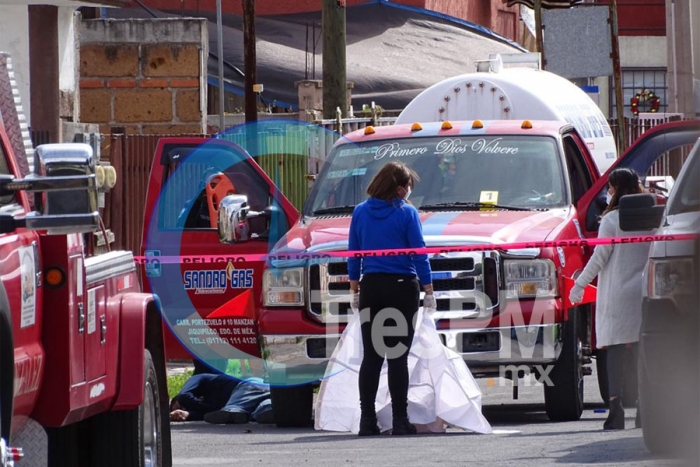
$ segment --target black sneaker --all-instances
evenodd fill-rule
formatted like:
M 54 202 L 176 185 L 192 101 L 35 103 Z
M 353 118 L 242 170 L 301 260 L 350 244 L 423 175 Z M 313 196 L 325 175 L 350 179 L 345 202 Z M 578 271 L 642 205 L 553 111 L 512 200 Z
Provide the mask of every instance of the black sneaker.
M 417 434 L 417 430 L 415 426 L 410 423 L 408 417 L 393 419 L 392 435 L 410 435 Z
M 370 418 L 361 418 L 360 423 L 359 431 L 358 436 L 376 436 L 381 434 L 381 431 L 377 425 L 377 420 L 375 416 Z
M 604 430 L 625 430 L 625 414 L 619 397 L 610 401 L 609 413 L 608 417 L 603 426 Z
M 268 410 L 256 416 L 255 421 L 260 424 L 271 424 L 275 423 L 273 410 Z
M 222 410 L 206 413 L 204 416 L 204 421 L 208 423 L 215 424 L 243 424 L 248 423 L 249 419 L 249 415 L 245 413 L 239 412 L 231 412 Z

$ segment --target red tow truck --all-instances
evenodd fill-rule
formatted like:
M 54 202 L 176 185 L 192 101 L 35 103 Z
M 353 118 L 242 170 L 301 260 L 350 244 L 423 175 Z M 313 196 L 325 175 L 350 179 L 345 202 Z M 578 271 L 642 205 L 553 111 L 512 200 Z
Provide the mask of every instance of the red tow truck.
M 40 145 L 34 153 L 34 173 L 24 178 L 20 177 L 19 162 L 5 128 L 10 121 L 0 118 L 0 466 L 26 465 L 120 467 L 171 466 L 168 400 L 162 324 L 154 296 L 142 293 L 133 253 L 124 251 L 95 252 L 95 232 L 101 230 L 98 197 L 117 181 L 113 168 L 98 163 L 90 145 L 78 143 Z M 34 211 L 29 207 L 32 195 Z
M 583 268 L 594 250 L 584 241 L 597 235 L 598 217 L 604 211 L 607 174 L 616 167 L 631 167 L 643 176 L 665 149 L 664 142 L 691 144 L 700 124 L 697 120 L 672 123 L 644 135 L 601 176 L 585 140 L 573 125 L 560 121 L 498 120 L 469 120 L 404 124 L 359 130 L 346 135 L 335 144 L 316 179 L 302 213 L 297 213 L 243 148 L 223 140 L 173 138 L 161 140 L 154 159 L 147 199 L 143 254 L 157 260 L 146 265 L 145 275 L 151 274 L 150 286 L 161 298 L 170 329 L 191 355 L 204 359 L 228 358 L 231 349 L 190 338 L 198 326 L 213 328 L 217 324 L 206 320 L 225 303 L 252 308 L 257 325 L 266 374 L 271 384 L 276 421 L 279 426 L 306 426 L 311 422 L 313 387 L 325 374 L 327 363 L 351 312 L 347 262 L 342 258 L 317 259 L 347 250 L 347 237 L 353 208 L 366 198 L 366 187 L 384 162 L 400 160 L 413 168 L 421 177 L 409 200 L 419 209 L 427 246 L 446 250 L 430 255 L 437 304 L 436 325 L 445 345 L 461 354 L 475 376 L 513 379 L 515 397 L 518 380 L 530 373 L 543 388 L 547 415 L 553 420 L 578 420 L 582 414 L 584 376 L 590 374 L 594 356 L 602 363 L 604 353 L 595 349 L 594 304 L 571 306 L 567 300 L 571 279 Z M 158 256 L 194 255 L 175 264 L 156 265 Z M 243 285 L 229 273 L 249 269 L 251 280 Z M 598 369 L 601 392 L 606 391 L 605 371 Z M 215 189 L 223 178 L 231 182 L 224 190 Z M 206 210 L 184 201 L 195 197 Z M 189 212 L 188 221 L 178 224 L 175 219 Z M 272 254 L 256 262 L 254 254 Z M 162 289 L 173 293 L 166 303 Z M 286 260 L 285 268 L 271 260 Z

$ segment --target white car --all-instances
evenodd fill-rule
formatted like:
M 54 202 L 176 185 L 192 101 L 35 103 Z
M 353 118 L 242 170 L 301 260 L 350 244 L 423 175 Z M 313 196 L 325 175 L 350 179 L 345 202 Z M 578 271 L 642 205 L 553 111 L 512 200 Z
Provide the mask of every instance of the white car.
M 698 441 L 700 433 L 700 295 L 700 241 L 697 237 L 691 240 L 656 241 L 652 243 L 644 276 L 642 318 L 639 346 L 638 375 L 638 388 L 644 441 L 650 452 L 698 456 Z M 665 206 L 655 205 L 655 195 L 646 194 L 623 197 L 620 203 L 620 223 L 623 230 L 634 230 L 658 226 L 657 235 L 700 234 L 700 138 L 698 138 L 676 181 Z

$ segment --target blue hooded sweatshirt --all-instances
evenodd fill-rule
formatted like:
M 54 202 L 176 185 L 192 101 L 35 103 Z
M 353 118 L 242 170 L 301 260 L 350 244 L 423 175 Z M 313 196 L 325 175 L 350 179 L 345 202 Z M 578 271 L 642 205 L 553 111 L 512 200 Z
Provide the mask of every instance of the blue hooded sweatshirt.
M 424 248 L 425 244 L 422 234 L 422 228 L 417 209 L 400 197 L 388 202 L 375 198 L 370 198 L 355 207 L 349 230 L 349 250 L 377 250 L 415 248 Z M 417 275 L 422 285 L 431 284 L 431 271 L 427 254 L 355 258 L 348 258 L 348 271 L 350 280 L 359 280 L 361 274 L 376 273 L 385 273 L 409 275 Z

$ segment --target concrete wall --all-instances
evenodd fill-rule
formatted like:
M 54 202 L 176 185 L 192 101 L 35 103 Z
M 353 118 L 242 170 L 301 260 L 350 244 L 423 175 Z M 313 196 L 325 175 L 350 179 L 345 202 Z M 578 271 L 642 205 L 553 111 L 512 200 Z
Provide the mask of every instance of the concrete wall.
M 31 127 L 29 38 L 28 31 L 28 6 L 24 5 L 0 5 L 0 49 L 11 54 L 15 76 L 24 110 L 28 122 Z M 74 105 L 75 93 L 77 86 L 77 77 L 76 54 L 77 48 L 75 32 L 75 7 L 63 6 L 58 8 L 59 58 L 61 101 L 60 116 L 69 120 L 77 119 L 77 110 Z
M 645 68 L 656 67 L 667 67 L 666 37 L 650 36 L 621 36 L 619 41 L 620 45 L 620 55 L 621 65 L 623 68 L 634 67 L 641 67 Z
M 669 57 L 667 74 L 669 94 L 669 111 L 682 113 L 687 117 L 695 117 L 695 108 L 693 89 L 693 59 L 694 55 L 693 48 L 698 46 L 697 41 L 691 41 L 693 25 L 698 23 L 697 18 L 691 18 L 691 6 L 690 1 L 676 1 L 666 0 L 666 22 L 668 34 L 667 51 Z M 698 15 L 693 11 L 694 16 Z
M 76 9 L 71 7 L 58 7 L 58 24 L 59 84 L 59 89 L 61 98 L 60 107 L 60 117 L 72 121 L 78 121 L 79 117 L 79 102 L 76 98 L 80 97 L 77 92 L 79 76 L 77 62 L 79 55 L 79 45 L 77 40 L 77 30 L 79 27 L 79 20 L 80 16 Z
M 24 112 L 28 122 L 31 126 L 30 104 L 30 77 L 29 54 L 28 17 L 27 5 L 0 5 L 0 18 L 2 18 L 2 24 L 0 28 L 0 50 L 7 52 L 11 55 L 12 63 L 16 82 L 19 90 Z
M 695 115 L 700 118 L 700 0 L 690 0 L 691 35 L 691 39 L 693 58 L 693 71 L 695 110 Z
M 690 0 L 691 36 L 692 34 L 691 40 L 693 51 L 693 55 L 694 75 L 695 79 L 700 79 L 700 0 Z
M 190 19 L 131 20 L 85 20 L 81 22 L 80 45 L 80 122 L 100 123 L 101 132 L 108 133 L 110 127 L 123 126 L 132 134 L 166 134 L 203 133 L 206 129 L 206 60 L 208 53 L 208 42 L 206 20 Z

